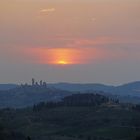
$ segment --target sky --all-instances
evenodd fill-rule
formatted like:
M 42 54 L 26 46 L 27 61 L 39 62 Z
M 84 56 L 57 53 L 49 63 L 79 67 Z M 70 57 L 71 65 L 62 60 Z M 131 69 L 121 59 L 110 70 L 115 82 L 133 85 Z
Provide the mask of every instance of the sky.
M 30 82 L 32 77 L 38 80 L 41 79 L 49 83 L 61 82 L 82 83 L 100 83 L 117 85 L 134 81 L 140 81 L 140 4 L 140 0 L 0 0 L 0 83 L 21 83 Z

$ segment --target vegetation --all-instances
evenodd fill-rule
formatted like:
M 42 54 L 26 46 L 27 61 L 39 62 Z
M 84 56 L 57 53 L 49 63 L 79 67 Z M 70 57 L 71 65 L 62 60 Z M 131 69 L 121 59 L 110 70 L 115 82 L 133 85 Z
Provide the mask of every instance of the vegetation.
M 56 102 L 51 102 L 47 103 L 43 102 L 33 106 L 33 107 L 21 109 L 10 109 L 8 108 L 0 110 L 0 140 L 139 140 L 140 136 L 140 111 L 136 109 L 138 107 L 128 104 L 121 104 L 116 100 L 112 100 L 104 96 L 96 94 L 76 94 L 66 97 L 64 97 L 62 101 Z

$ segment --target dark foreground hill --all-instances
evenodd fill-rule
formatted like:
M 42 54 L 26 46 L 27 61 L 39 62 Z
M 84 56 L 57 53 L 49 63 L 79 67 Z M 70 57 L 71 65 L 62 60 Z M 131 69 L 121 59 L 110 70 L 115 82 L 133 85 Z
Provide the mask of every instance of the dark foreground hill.
M 18 140 L 23 140 L 23 139 L 27 140 L 27 137 L 33 140 L 138 140 L 140 135 L 140 113 L 139 108 L 133 107 L 132 105 L 122 104 L 112 101 L 101 95 L 82 94 L 84 95 L 73 95 L 65 98 L 61 101 L 52 105 L 51 103 L 41 103 L 35 106 L 30 108 L 20 109 L 14 110 L 16 109 L 4 109 L 0 110 L 0 126 L 4 129 L 0 129 L 0 140 L 13 140 L 13 134 L 15 138 L 22 137 Z M 7 134 L 9 139 L 4 139 L 5 137 L 7 138 Z

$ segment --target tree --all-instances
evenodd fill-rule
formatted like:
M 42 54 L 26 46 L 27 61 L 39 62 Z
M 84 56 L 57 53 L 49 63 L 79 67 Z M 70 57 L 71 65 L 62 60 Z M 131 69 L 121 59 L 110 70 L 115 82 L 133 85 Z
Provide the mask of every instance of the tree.
M 31 139 L 28 135 L 27 140 L 31 140 Z

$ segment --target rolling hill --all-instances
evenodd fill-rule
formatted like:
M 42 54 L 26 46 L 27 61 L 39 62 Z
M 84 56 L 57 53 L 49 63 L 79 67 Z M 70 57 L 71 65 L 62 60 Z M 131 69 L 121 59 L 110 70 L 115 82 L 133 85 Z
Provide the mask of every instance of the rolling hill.
M 47 84 L 47 86 L 46 87 L 40 86 L 34 86 L 26 85 L 20 86 L 9 84 L 5 85 L 7 84 L 0 85 L 0 106 L 1 108 L 6 107 L 23 107 L 30 106 L 34 104 L 36 104 L 42 101 L 55 101 L 60 100 L 64 97 L 78 92 L 83 93 L 98 93 L 106 96 L 112 98 L 116 98 L 120 100 L 120 102 L 135 103 L 135 104 L 140 103 L 140 82 L 132 82 L 134 83 L 130 83 L 118 86 L 111 86 L 100 84 L 83 84 L 65 83 Z

